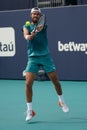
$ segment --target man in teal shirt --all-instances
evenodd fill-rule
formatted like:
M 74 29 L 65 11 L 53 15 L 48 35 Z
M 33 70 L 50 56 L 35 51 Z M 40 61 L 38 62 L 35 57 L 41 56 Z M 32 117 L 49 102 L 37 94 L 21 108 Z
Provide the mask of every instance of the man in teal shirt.
M 32 40 L 28 40 L 27 43 L 28 41 L 28 55 L 29 57 L 33 56 L 37 56 L 46 55 L 49 53 L 48 45 L 47 32 L 47 26 L 45 25 L 43 30 L 39 32 L 34 36 Z M 26 28 L 30 34 L 32 32 L 36 26 L 36 24 L 32 24 L 32 22 L 30 26 L 24 25 L 25 26 L 22 28 Z
M 59 81 L 57 77 L 56 70 L 53 60 L 50 54 L 50 52 L 48 48 L 47 30 L 47 26 L 46 25 L 42 26 L 42 30 L 41 31 L 36 33 L 33 31 L 36 26 L 39 19 L 41 15 L 41 10 L 38 8 L 32 8 L 31 10 L 31 14 L 30 14 L 32 21 L 30 25 L 29 26 L 25 24 L 23 27 L 24 38 L 27 40 L 28 48 L 28 62 L 25 70 L 26 76 L 26 94 L 27 110 L 26 121 L 29 121 L 35 114 L 35 113 L 32 108 L 32 88 L 35 77 L 38 71 L 40 66 L 41 66 L 48 75 L 50 79 L 53 83 L 59 99 L 58 104 L 62 109 L 64 112 L 68 112 L 69 110 L 69 109 L 65 102 L 63 98 L 62 92 L 62 88 Z

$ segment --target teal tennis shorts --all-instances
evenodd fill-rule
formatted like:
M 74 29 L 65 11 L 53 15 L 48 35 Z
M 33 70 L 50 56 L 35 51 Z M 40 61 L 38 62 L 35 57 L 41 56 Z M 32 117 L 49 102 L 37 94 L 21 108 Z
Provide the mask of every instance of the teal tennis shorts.
M 40 56 L 33 56 L 28 58 L 28 62 L 26 67 L 25 72 L 31 72 L 37 74 L 37 73 L 39 69 L 41 65 L 43 69 L 46 73 L 48 73 L 56 70 L 53 60 L 49 54 L 48 55 Z

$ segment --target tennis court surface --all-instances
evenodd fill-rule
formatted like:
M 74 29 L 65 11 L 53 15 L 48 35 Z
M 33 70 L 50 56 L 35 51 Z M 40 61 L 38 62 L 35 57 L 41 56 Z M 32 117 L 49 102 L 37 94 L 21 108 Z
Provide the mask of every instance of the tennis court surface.
M 61 81 L 61 84 L 63 89 L 64 97 L 70 109 L 70 112 L 68 113 L 63 113 L 61 109 L 57 106 L 58 98 L 51 81 L 36 81 L 34 82 L 33 91 L 33 106 L 35 113 L 36 111 L 36 116 L 29 122 L 31 123 L 26 123 L 25 120 L 26 105 L 25 94 L 25 80 L 0 80 L 0 130 L 87 130 L 87 82 L 65 81 Z

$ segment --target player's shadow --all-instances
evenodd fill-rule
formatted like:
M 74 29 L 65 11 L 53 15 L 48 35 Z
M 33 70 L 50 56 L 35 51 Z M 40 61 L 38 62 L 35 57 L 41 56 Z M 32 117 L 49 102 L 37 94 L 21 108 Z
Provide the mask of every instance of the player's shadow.
M 71 124 L 75 123 L 73 124 L 78 123 L 85 124 L 86 123 L 87 125 L 87 118 L 81 117 L 72 117 L 70 118 L 65 120 L 51 121 L 32 121 L 27 123 L 30 124 L 69 124 L 67 123 Z

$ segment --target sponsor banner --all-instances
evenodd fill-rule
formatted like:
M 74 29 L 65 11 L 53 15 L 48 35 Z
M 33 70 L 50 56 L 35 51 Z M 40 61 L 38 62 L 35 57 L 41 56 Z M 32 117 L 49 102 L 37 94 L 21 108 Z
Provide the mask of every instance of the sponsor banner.
M 16 51 L 16 50 L 15 47 L 16 49 L 15 44 L 15 32 L 14 28 L 10 27 L 2 27 L 4 28 L 0 28 L 0 57 L 11 57 L 15 55 Z
M 73 40 L 71 43 L 71 41 L 67 43 L 63 43 L 60 41 L 58 41 L 58 51 L 61 52 L 84 52 L 82 53 L 87 54 L 87 43 L 75 43 Z
M 48 38 L 50 51 L 52 55 L 56 68 L 57 73 L 60 80 L 87 80 L 87 74 L 86 70 L 87 66 L 87 28 L 86 30 L 87 24 L 87 14 L 84 12 L 87 12 L 87 6 L 78 6 L 76 7 L 69 7 L 49 9 L 42 9 L 43 14 L 46 14 L 46 19 L 47 17 L 46 23 L 48 27 Z M 23 70 L 25 70 L 27 63 L 27 42 L 24 38 L 23 34 L 21 30 L 25 22 L 30 19 L 29 14 L 30 10 L 24 10 L 20 11 L 0 12 L 1 21 L 0 22 L 0 64 L 0 78 L 15 79 L 25 79 L 22 75 Z M 16 39 L 16 46 L 15 43 L 15 37 Z

